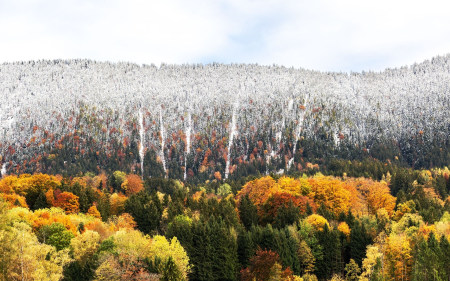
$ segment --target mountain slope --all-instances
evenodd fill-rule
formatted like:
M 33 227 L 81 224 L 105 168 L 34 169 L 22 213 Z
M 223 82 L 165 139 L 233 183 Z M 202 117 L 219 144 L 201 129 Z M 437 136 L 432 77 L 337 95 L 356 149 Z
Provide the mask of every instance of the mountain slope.
M 389 69 L 380 73 L 326 73 L 274 66 L 242 65 L 164 65 L 160 67 L 120 63 L 116 64 L 79 60 L 36 61 L 0 64 L 0 90 L 2 101 L 0 105 L 0 161 L 7 172 L 62 172 L 70 174 L 88 170 L 96 171 L 120 169 L 140 173 L 186 179 L 198 177 L 208 179 L 217 171 L 223 178 L 232 175 L 243 165 L 253 165 L 256 172 L 263 173 L 284 170 L 302 170 L 307 162 L 315 162 L 330 158 L 359 159 L 369 156 L 384 160 L 399 161 L 414 167 L 440 166 L 449 164 L 450 102 L 450 55 L 399 69 Z

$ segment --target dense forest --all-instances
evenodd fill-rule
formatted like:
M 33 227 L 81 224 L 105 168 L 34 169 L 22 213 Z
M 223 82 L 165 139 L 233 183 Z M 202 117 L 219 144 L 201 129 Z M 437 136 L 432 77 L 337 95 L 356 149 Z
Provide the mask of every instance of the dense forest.
M 172 179 L 148 177 L 143 181 L 139 175 L 117 171 L 95 175 L 91 173 L 76 177 L 42 174 L 5 175 L 0 181 L 0 280 L 306 280 L 447 280 L 450 276 L 450 196 L 449 169 L 415 170 L 377 161 L 353 162 L 335 160 L 329 169 L 311 168 L 309 173 L 295 176 L 263 175 L 224 181 L 218 172 L 215 179 L 201 184 L 191 184 Z
M 3 97 L 0 106 L 0 163 L 2 173 L 41 173 L 77 176 L 90 172 L 97 174 L 119 170 L 148 177 L 164 177 L 197 184 L 214 179 L 217 172 L 225 179 L 259 174 L 304 172 L 308 165 L 326 165 L 329 159 L 361 160 L 372 158 L 418 169 L 449 166 L 450 152 L 450 54 L 410 66 L 381 72 L 345 73 L 327 73 L 275 66 L 209 64 L 211 65 L 138 65 L 127 63 L 110 64 L 86 60 L 64 60 L 5 63 L 0 65 L 0 91 Z
M 276 66 L 240 65 L 138 65 L 127 63 L 112 64 L 83 60 L 64 60 L 5 63 L 0 66 L 0 166 L 0 280 L 201 280 L 282 281 L 341 280 L 379 281 L 384 280 L 450 280 L 450 59 L 448 55 L 410 66 L 376 73 L 327 73 Z

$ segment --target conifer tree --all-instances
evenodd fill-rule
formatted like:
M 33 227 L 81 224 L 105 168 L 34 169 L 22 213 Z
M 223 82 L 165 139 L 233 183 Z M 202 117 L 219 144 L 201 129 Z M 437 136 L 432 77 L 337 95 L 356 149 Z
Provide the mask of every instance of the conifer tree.
M 240 219 L 245 228 L 248 230 L 250 229 L 252 225 L 257 225 L 258 223 L 257 207 L 253 204 L 249 198 L 248 194 L 241 198 L 238 209 L 239 213 Z

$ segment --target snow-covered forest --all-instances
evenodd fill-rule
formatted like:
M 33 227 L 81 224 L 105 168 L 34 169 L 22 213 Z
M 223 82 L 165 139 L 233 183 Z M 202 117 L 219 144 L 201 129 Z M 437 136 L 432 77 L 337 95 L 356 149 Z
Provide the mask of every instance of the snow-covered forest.
M 326 157 L 353 159 L 367 156 L 386 161 L 399 161 L 414 168 L 449 165 L 450 103 L 450 54 L 407 67 L 386 70 L 382 72 L 345 73 L 321 72 L 276 66 L 210 64 L 206 65 L 139 65 L 127 63 L 108 63 L 85 60 L 64 60 L 5 63 L 0 66 L 0 161 L 3 173 L 44 171 L 70 173 L 69 169 L 88 170 L 121 169 L 149 175 L 157 173 L 174 178 L 185 179 L 204 173 L 205 179 L 219 172 L 221 177 L 231 176 L 240 165 L 252 163 L 260 173 L 279 172 L 304 169 L 305 164 Z

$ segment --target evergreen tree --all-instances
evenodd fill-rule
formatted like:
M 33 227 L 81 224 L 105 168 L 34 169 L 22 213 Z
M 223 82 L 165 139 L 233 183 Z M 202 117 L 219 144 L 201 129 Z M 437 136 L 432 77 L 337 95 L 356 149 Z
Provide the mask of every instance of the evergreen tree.
M 441 246 L 435 237 L 433 232 L 431 232 L 428 239 L 429 240 L 421 239 L 416 246 L 415 257 L 414 262 L 413 271 L 412 275 L 414 280 L 448 280 L 448 276 L 446 270 L 445 256 L 448 256 L 448 252 L 444 254 L 442 252 Z
M 256 248 L 256 247 L 252 239 L 252 236 L 250 232 L 245 230 L 241 229 L 238 234 L 237 240 L 238 248 L 238 259 L 241 266 L 239 267 L 243 268 L 248 267 L 250 258 L 255 254 Z
M 257 225 L 258 223 L 257 207 L 253 204 L 248 195 L 244 195 L 246 196 L 242 197 L 238 207 L 240 219 L 245 228 L 248 230 L 250 229 L 252 225 Z
M 283 205 L 278 209 L 277 214 L 274 221 L 274 226 L 278 228 L 283 228 L 288 225 L 291 225 L 299 220 L 300 216 L 300 211 L 299 207 L 294 205 L 292 201 L 289 201 L 288 205 L 287 206 Z
M 125 204 L 125 211 L 131 214 L 136 222 L 138 229 L 143 232 L 147 234 L 159 228 L 161 218 L 162 214 L 162 206 L 156 194 L 152 195 L 145 191 L 142 191 L 138 193 L 131 195 L 128 199 Z
M 172 257 L 170 256 L 168 260 L 166 261 L 162 270 L 160 281 L 182 281 L 183 277 L 182 273 L 177 266 L 174 261 Z
M 100 198 L 98 198 L 97 204 L 97 208 L 101 215 L 103 221 L 107 221 L 111 213 L 110 210 L 110 194 L 105 192 Z
M 226 225 L 222 220 L 216 221 L 215 219 L 211 219 L 208 223 L 210 232 L 210 238 L 212 254 L 212 267 L 214 279 L 212 280 L 236 280 L 238 271 L 238 265 L 237 244 L 236 237 L 231 233 Z
M 362 260 L 366 254 L 366 249 L 368 245 L 372 243 L 372 239 L 367 232 L 365 227 L 363 223 L 358 221 L 354 221 L 352 228 L 351 226 L 349 249 L 350 253 L 350 257 L 355 260 L 355 261 L 359 266 L 362 264 Z
M 48 203 L 47 202 L 46 196 L 44 192 L 45 191 L 41 191 L 38 196 L 34 204 L 33 209 L 38 210 L 36 209 L 41 209 L 50 207 Z
M 443 265 L 443 273 L 446 279 L 444 280 L 450 280 L 450 254 L 449 256 L 450 250 L 450 244 L 447 238 L 443 235 L 442 234 L 439 245 L 441 257 L 440 255 L 439 259 Z
M 392 194 L 395 195 L 401 190 L 405 191 L 403 192 L 409 192 L 412 187 L 413 178 L 409 175 L 405 169 L 399 168 L 396 172 L 392 177 L 391 182 L 391 186 L 390 186 Z
M 316 274 L 319 279 L 329 279 L 335 273 L 340 272 L 341 265 L 339 264 L 341 255 L 339 238 L 339 234 L 335 231 L 330 231 L 327 225 L 325 225 L 324 230 L 317 233 L 317 237 L 324 250 L 323 253 L 323 257 L 321 260 L 317 260 L 316 267 Z

